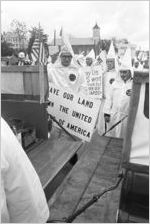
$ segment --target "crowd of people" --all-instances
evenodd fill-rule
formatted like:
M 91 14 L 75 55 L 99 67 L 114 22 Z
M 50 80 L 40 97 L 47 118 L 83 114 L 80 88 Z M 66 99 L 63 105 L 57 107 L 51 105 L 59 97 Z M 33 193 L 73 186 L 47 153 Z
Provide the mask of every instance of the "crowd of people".
M 132 93 L 132 86 L 133 68 L 137 69 L 137 61 L 133 66 L 131 58 L 131 49 L 127 49 L 123 58 L 119 60 L 115 53 L 112 42 L 108 54 L 103 50 L 96 58 L 93 48 L 86 56 L 82 53 L 79 55 L 73 55 L 67 47 L 63 46 L 57 58 L 53 60 L 49 57 L 47 65 L 48 79 L 49 83 L 52 83 L 59 87 L 67 88 L 76 93 L 88 96 L 87 78 L 85 72 L 84 73 L 86 67 L 92 71 L 95 65 L 100 67 L 98 68 L 102 71 L 103 85 L 103 98 L 99 99 L 101 102 L 98 115 L 97 115 L 97 122 L 95 126 L 100 136 L 104 134 L 113 137 L 124 138 L 126 129 L 130 98 Z M 39 222 L 43 223 L 47 222 L 49 215 L 49 211 L 46 200 L 39 178 L 20 144 L 10 128 L 3 118 L 1 118 L 1 150 L 2 148 L 1 157 L 2 155 L 1 164 L 1 183 L 2 187 L 1 194 L 1 212 L 2 222 L 10 222 L 39 223 Z M 25 65 L 31 65 L 30 61 L 26 56 L 24 52 L 20 52 L 18 56 L 14 55 L 10 58 L 10 65 L 16 65 L 20 66 Z M 54 126 L 59 129 L 58 125 Z
M 32 62 L 31 61 L 29 58 L 28 54 L 25 54 L 25 52 L 21 51 L 17 54 L 15 51 L 11 57 L 9 57 L 7 64 L 8 65 L 16 65 L 20 66 L 27 65 L 31 65 Z
M 103 98 L 99 100 L 101 101 L 99 112 L 96 125 L 99 135 L 103 135 L 104 133 L 108 136 L 122 138 L 124 138 L 125 134 L 128 113 L 129 107 L 130 97 L 132 93 L 132 83 L 133 69 L 131 55 L 131 49 L 127 49 L 123 58 L 119 62 L 114 49 L 112 42 L 108 53 L 107 55 L 105 51 L 101 51 L 100 55 L 96 57 L 93 49 L 84 57 L 83 54 L 77 55 L 74 57 L 69 50 L 65 47 L 63 47 L 55 63 L 50 63 L 48 66 L 48 75 L 49 83 L 54 83 L 57 87 L 68 88 L 75 93 L 82 93 L 88 96 L 88 89 L 86 73 L 84 72 L 86 68 L 93 70 L 95 66 L 99 66 L 99 68 L 102 72 L 103 84 Z M 77 63 L 73 62 L 75 57 Z M 113 127 L 113 129 L 109 131 L 110 128 Z

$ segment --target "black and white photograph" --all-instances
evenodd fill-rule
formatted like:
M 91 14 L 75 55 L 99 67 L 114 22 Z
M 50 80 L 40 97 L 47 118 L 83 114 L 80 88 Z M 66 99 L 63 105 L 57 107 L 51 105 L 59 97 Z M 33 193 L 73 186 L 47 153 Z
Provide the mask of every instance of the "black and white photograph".
M 7 1 L 1 0 L 1 7 L 1 223 L 149 223 L 149 4 L 149 0 L 129 1 L 97 1 L 51 1 L 29 1 Z

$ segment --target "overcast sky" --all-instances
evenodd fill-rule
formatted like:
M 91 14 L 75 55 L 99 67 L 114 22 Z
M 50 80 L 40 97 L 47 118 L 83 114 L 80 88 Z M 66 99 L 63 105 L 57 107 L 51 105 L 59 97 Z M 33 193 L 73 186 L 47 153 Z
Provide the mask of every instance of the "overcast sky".
M 132 43 L 134 43 L 144 48 L 149 49 L 149 1 L 145 1 L 141 0 L 142 1 L 1 1 L 1 9 L 2 13 L 1 16 L 1 21 L 2 31 L 6 31 L 10 30 L 10 24 L 13 19 L 16 19 L 20 21 L 25 22 L 28 28 L 34 26 L 38 26 L 39 21 L 45 32 L 45 33 L 49 35 L 49 40 L 52 40 L 54 28 L 55 29 L 58 37 L 60 30 L 61 26 L 63 26 L 64 30 L 72 35 L 76 37 L 92 37 L 92 28 L 95 24 L 96 20 L 101 29 L 101 38 L 109 38 L 114 36 L 117 38 L 126 38 Z

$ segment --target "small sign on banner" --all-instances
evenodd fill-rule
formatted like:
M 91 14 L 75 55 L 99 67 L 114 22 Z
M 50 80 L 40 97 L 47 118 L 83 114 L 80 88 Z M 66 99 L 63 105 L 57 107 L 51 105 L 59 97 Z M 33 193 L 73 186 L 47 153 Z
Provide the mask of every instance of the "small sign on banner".
M 85 66 L 84 71 L 86 75 L 86 77 L 88 88 L 89 96 L 96 99 L 101 99 L 103 98 L 103 94 L 102 79 L 102 74 L 103 74 L 101 66 L 94 66 L 90 67 L 86 67 Z
M 76 136 L 84 140 L 89 142 L 91 139 L 94 129 L 96 120 L 97 120 L 98 113 L 101 102 L 100 100 L 94 100 L 90 98 L 88 98 L 82 94 L 75 94 L 69 90 L 65 90 L 50 83 L 49 84 L 49 100 L 48 113 L 55 117 L 56 119 L 60 124 L 62 126 L 71 134 Z

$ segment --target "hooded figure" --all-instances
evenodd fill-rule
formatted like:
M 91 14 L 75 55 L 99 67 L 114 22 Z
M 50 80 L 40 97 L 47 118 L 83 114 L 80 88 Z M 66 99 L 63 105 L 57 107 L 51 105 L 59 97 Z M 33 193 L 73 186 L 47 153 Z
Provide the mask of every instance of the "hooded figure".
M 1 219 L 2 223 L 44 223 L 48 220 L 49 216 L 49 209 L 46 200 L 45 195 L 43 190 L 38 176 L 30 161 L 13 132 L 9 126 L 3 118 L 1 118 Z
M 115 81 L 113 83 L 110 91 L 106 99 L 106 101 L 103 109 L 105 121 L 107 125 L 107 130 L 110 128 L 127 115 L 128 115 L 129 106 L 130 98 L 132 91 L 132 76 L 133 72 L 131 60 L 131 50 L 127 49 L 123 59 L 121 65 L 118 70 L 118 74 Z M 120 138 L 124 138 L 125 134 L 126 126 L 127 122 L 127 118 L 126 118 L 119 124 L 109 132 L 108 132 L 107 136 L 117 137 Z
M 102 67 L 104 71 L 103 78 L 103 98 L 101 104 L 97 126 L 98 131 L 99 135 L 102 135 L 106 130 L 106 123 L 105 123 L 103 110 L 105 103 L 106 99 L 110 96 L 109 95 L 111 88 L 113 82 L 115 81 L 117 74 L 118 62 L 117 64 L 116 56 L 113 44 L 113 42 L 111 42 L 109 50 L 107 56 L 103 53 L 104 55 L 103 54 L 104 63 Z
M 49 70 L 48 68 L 48 76 L 49 82 L 54 83 L 56 86 L 69 89 L 75 93 L 80 93 L 78 92 L 86 93 L 86 88 L 87 88 L 85 76 L 80 74 L 79 68 L 72 60 L 72 55 L 69 50 L 65 47 L 63 47 L 56 62 L 55 63 Z
M 115 50 L 114 49 L 113 43 L 112 41 L 107 55 L 107 61 L 106 59 L 107 67 L 107 71 L 104 76 L 104 98 L 107 98 L 107 94 L 108 95 L 111 88 L 112 83 L 115 81 L 117 75 L 118 65 L 116 58 Z
M 88 53 L 88 55 L 86 57 L 86 66 L 92 66 L 95 60 L 95 53 L 93 49 Z

